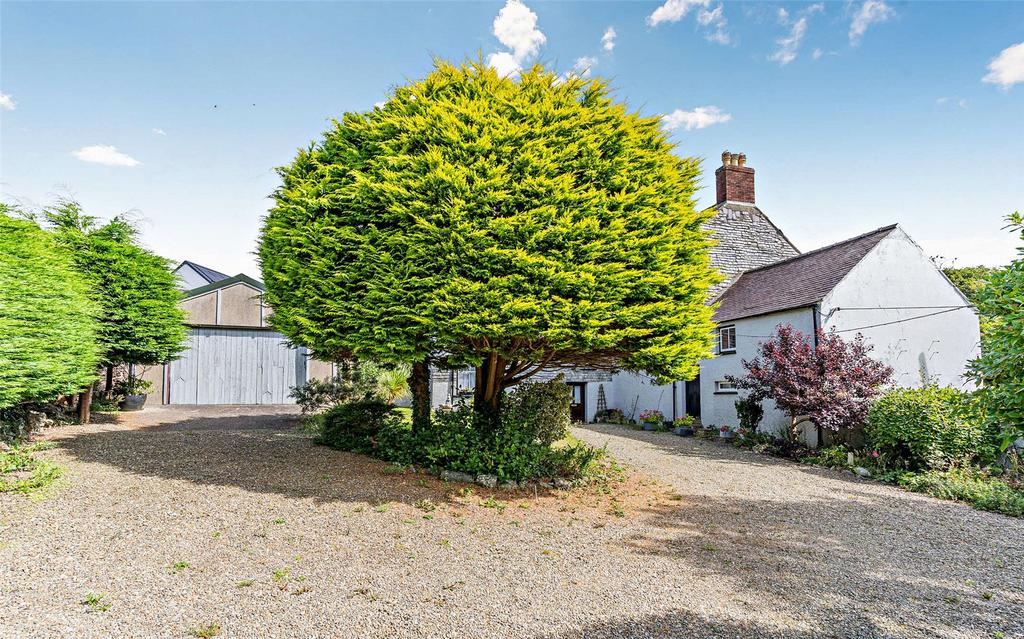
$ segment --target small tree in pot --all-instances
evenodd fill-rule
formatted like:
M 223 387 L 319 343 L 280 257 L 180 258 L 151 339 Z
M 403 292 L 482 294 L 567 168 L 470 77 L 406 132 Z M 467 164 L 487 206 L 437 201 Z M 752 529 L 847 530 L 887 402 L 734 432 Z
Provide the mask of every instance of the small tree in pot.
M 800 425 L 809 421 L 821 427 L 837 431 L 863 423 L 866 419 L 872 398 L 891 380 L 892 368 L 869 357 L 871 347 L 859 333 L 852 341 L 846 342 L 834 331 L 818 330 L 814 344 L 802 333 L 789 324 L 776 326 L 775 335 L 761 345 L 759 355 L 753 360 L 742 362 L 748 373 L 745 377 L 728 376 L 739 388 L 750 391 L 747 400 L 759 403 L 767 398 L 773 400 L 778 407 L 789 414 L 790 420 L 787 436 L 791 442 L 797 440 Z

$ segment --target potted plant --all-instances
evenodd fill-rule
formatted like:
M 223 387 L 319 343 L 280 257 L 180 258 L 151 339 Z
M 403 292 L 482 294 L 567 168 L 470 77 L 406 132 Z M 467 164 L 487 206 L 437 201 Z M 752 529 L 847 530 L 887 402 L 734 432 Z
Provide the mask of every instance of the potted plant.
M 719 437 L 723 439 L 730 439 L 733 437 L 734 433 L 730 426 L 724 424 L 719 427 Z
M 145 404 L 147 396 L 146 393 L 152 386 L 152 382 L 131 375 L 114 386 L 114 393 L 122 398 L 119 403 L 119 409 L 123 411 L 130 411 L 141 410 Z
M 693 425 L 695 418 L 691 415 L 685 415 L 685 416 L 677 418 L 673 420 L 673 433 L 680 436 L 690 436 L 694 434 Z
M 640 413 L 640 420 L 643 425 L 643 430 L 652 431 L 657 429 L 659 425 L 663 424 L 664 420 L 664 415 L 660 410 L 650 409 Z

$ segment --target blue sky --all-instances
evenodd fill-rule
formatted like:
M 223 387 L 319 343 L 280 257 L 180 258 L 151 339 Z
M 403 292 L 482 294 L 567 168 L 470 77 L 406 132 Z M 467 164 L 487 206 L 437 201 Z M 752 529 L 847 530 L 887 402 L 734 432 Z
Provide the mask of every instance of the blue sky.
M 0 193 L 4 201 L 40 207 L 63 195 L 76 197 L 90 213 L 103 217 L 134 210 L 149 246 L 172 259 L 190 259 L 229 273 L 257 273 L 252 251 L 279 167 L 345 111 L 370 109 L 395 85 L 428 73 L 433 55 L 455 60 L 483 55 L 504 68 L 539 61 L 568 73 L 574 68 L 608 78 L 623 101 L 646 114 L 665 114 L 680 154 L 705 157 L 704 205 L 714 200 L 713 173 L 722 150 L 743 151 L 757 172 L 758 203 L 801 249 L 809 249 L 897 221 L 929 252 L 963 264 L 1007 262 L 1014 254 L 1015 239 L 1001 230 L 1003 214 L 1024 208 L 1024 3 L 903 3 L 875 0 L 810 4 L 689 0 L 638 2 L 511 2 L 270 3 L 84 3 L 0 3 Z

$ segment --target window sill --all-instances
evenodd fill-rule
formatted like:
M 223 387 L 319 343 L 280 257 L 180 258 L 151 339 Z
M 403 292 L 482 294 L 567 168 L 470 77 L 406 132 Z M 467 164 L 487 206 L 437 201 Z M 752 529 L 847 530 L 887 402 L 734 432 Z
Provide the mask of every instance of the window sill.
M 717 355 L 729 355 L 737 353 L 735 349 L 731 350 L 720 350 Z
M 724 391 L 713 391 L 714 396 L 715 395 L 738 395 L 738 391 L 733 390 L 729 391 L 730 390 L 726 390 Z

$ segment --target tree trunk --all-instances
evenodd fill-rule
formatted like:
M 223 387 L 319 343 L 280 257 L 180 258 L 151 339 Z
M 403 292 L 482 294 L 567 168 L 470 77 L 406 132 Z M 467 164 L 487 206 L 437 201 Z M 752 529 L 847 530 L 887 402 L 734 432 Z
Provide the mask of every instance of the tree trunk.
M 104 393 L 104 398 L 109 401 L 112 397 L 112 392 L 114 369 L 113 363 L 106 365 L 106 373 Z
M 90 423 L 91 417 L 91 405 L 92 391 L 95 383 L 93 383 L 79 395 L 78 414 L 78 419 L 80 424 L 86 424 Z
M 504 359 L 492 352 L 476 370 L 476 384 L 474 392 L 474 412 L 481 418 L 483 423 L 488 425 L 493 429 L 497 429 L 500 423 L 500 402 L 506 383 L 505 376 L 506 368 Z
M 429 360 L 425 359 L 413 364 L 409 379 L 409 385 L 412 398 L 412 426 L 414 431 L 421 430 L 430 426 L 431 397 Z

